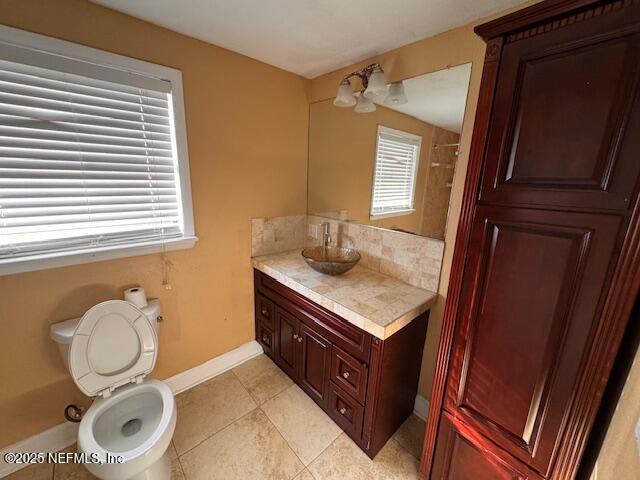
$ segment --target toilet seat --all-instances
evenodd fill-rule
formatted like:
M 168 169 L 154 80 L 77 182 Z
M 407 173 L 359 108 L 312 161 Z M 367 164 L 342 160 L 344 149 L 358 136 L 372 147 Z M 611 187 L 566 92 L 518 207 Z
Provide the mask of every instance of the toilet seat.
M 97 305 L 87 311 L 80 321 L 74 334 L 69 351 L 69 363 L 70 371 L 75 383 L 82 392 L 91 397 L 97 396 L 108 397 L 118 387 L 131 383 L 141 383 L 145 376 L 154 369 L 157 353 L 157 339 L 155 331 L 146 315 L 130 303 L 119 300 L 111 300 Z

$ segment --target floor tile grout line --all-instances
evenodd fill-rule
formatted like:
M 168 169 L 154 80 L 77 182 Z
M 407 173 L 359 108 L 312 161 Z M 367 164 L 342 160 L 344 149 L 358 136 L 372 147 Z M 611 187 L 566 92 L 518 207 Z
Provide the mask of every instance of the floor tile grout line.
M 256 406 L 246 413 L 230 422 L 206 437 L 195 445 L 179 455 L 176 447 L 176 453 L 179 458 L 185 455 L 215 435 L 216 435 L 230 426 L 234 423 L 245 417 L 257 409 L 261 409 L 261 404 L 253 397 L 234 370 L 233 368 L 227 371 L 231 372 L 243 389 L 249 396 L 252 400 Z M 288 385 L 281 391 L 276 394 L 267 400 L 268 401 L 274 398 L 278 395 L 283 392 L 288 388 L 296 384 L 291 384 L 293 385 Z M 268 417 L 264 411 L 263 412 L 268 419 Z M 263 404 L 267 402 L 265 401 Z
M 346 433 L 345 432 L 341 430 L 339 435 L 317 456 L 310 462 L 308 466 L 305 467 L 309 472 L 314 479 L 318 479 L 317 478 L 309 468 L 316 460 L 334 444 L 342 435 L 346 435 Z
M 308 465 L 305 465 L 303 460 L 302 460 L 291 446 L 284 435 L 278 428 L 271 420 L 267 412 L 262 409 L 262 405 L 258 408 L 260 408 L 277 430 L 285 440 L 292 450 L 300 460 L 305 467 L 305 469 L 319 457 L 345 432 L 340 428 L 339 434 L 323 449 L 312 459 L 310 460 Z M 290 388 L 297 386 L 295 383 L 285 389 L 277 395 L 271 398 L 269 401 L 274 399 L 274 398 Z M 337 423 L 327 415 L 327 418 L 338 427 Z M 325 414 L 326 416 L 326 412 L 322 411 Z M 266 401 L 263 405 L 267 403 Z
M 401 448 L 411 455 L 411 457 L 412 457 L 419 461 L 422 459 L 417 457 L 416 457 L 405 444 L 398 439 L 393 436 L 392 435 L 391 439 L 395 440 Z
M 177 456 L 176 459 L 178 462 L 178 466 L 179 464 L 180 469 L 185 480 L 188 480 L 187 477 L 186 473 L 183 466 L 179 456 Z
M 267 413 L 263 410 L 261 406 L 258 407 L 267 419 L 268 421 L 280 435 L 281 437 L 289 448 L 299 461 L 303 468 L 292 477 L 292 479 L 296 478 L 300 473 L 306 469 L 306 466 L 303 461 L 292 447 L 289 442 L 284 435 L 271 420 Z
M 175 458 L 177 461 L 183 476 L 185 480 L 187 480 L 186 472 L 185 471 L 181 461 L 174 443 L 172 438 L 171 443 L 171 449 L 172 447 L 176 456 Z
M 392 436 L 392 437 L 389 439 L 394 441 L 399 447 L 402 450 L 406 453 L 413 459 L 417 461 L 419 467 L 420 461 L 420 459 L 415 457 L 403 444 Z
M 259 407 L 264 404 L 271 400 L 283 392 L 290 387 L 293 383 L 291 385 L 287 385 L 273 395 L 267 399 L 260 403 L 258 399 L 254 397 L 252 393 L 248 390 L 248 388 L 242 381 L 235 371 L 232 370 L 232 372 L 236 377 L 241 384 L 245 389 L 249 395 Z
M 231 368 L 231 372 L 247 395 L 250 397 L 255 406 L 254 408 L 237 418 L 231 421 L 219 429 L 212 433 L 192 447 L 179 455 L 176 447 L 176 453 L 179 457 L 189 452 L 221 431 L 225 429 L 234 423 L 238 420 L 244 417 L 260 406 L 258 404 L 244 386 L 235 373 L 234 373 Z M 202 385 L 218 377 L 213 377 L 213 378 L 202 383 Z
M 215 432 L 208 436 L 197 444 L 187 450 L 183 453 L 178 455 L 179 458 L 185 455 L 193 450 L 214 436 L 233 425 L 233 424 L 246 417 L 256 410 L 260 408 L 258 405 L 249 411 L 237 418 L 233 420 L 229 423 Z

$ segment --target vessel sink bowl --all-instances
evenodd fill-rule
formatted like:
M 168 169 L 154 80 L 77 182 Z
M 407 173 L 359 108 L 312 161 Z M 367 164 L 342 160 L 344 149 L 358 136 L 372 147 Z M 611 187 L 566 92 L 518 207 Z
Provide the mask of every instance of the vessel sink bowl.
M 333 276 L 343 274 L 355 266 L 360 261 L 361 256 L 357 250 L 350 248 L 346 248 L 331 246 L 329 247 L 317 246 L 306 248 L 302 251 L 302 255 L 308 265 L 316 271 Z

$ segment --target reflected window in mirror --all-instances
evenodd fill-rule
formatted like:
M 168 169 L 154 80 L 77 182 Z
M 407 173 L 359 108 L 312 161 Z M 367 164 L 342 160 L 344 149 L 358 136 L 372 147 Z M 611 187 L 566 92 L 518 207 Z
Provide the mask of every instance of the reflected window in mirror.
M 358 113 L 352 108 L 335 107 L 333 97 L 311 103 L 309 122 L 308 191 L 308 214 L 441 239 L 445 238 L 450 199 L 455 173 L 471 69 L 470 63 L 409 78 L 393 80 L 402 82 L 406 102 L 392 105 L 377 98 L 373 99 L 376 108 L 368 113 Z M 381 126 L 422 138 L 412 174 L 408 175 L 410 163 L 390 165 L 389 169 L 396 168 L 401 178 L 388 179 L 394 202 L 382 202 L 383 194 L 376 195 L 376 184 L 381 186 L 383 169 L 376 166 L 377 161 L 378 131 Z M 355 99 L 358 95 L 359 86 L 356 81 L 351 87 Z M 384 208 L 391 209 L 392 215 L 381 214 Z M 398 214 L 406 209 L 407 213 Z
M 414 134 L 379 125 L 377 131 L 375 166 L 370 216 L 370 220 L 410 214 L 415 211 L 414 206 L 415 188 L 422 138 Z

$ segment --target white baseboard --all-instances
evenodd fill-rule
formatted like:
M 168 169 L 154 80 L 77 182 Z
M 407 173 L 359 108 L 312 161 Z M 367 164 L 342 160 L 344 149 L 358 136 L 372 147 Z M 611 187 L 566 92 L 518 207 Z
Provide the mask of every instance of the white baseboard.
M 233 350 L 212 359 L 202 364 L 180 373 L 167 379 L 163 380 L 171 389 L 174 395 L 178 394 L 237 366 L 242 363 L 263 353 L 263 349 L 256 340 L 244 344 Z
M 221 355 L 191 369 L 164 380 L 169 386 L 174 394 L 180 393 L 235 367 L 240 364 L 263 353 L 262 347 L 255 341 L 251 341 L 231 351 Z M 4 460 L 4 454 L 8 452 L 36 452 L 53 453 L 68 447 L 77 441 L 78 423 L 65 422 L 35 435 L 8 446 L 0 450 L 0 479 L 27 466 L 26 464 L 7 464 Z
M 415 400 L 414 409 L 414 414 L 420 418 L 425 421 L 428 414 L 429 406 L 429 401 L 425 398 L 420 395 L 417 395 Z
M 79 423 L 65 422 L 49 429 L 4 448 L 0 452 L 0 478 L 1 478 L 30 465 L 26 464 L 20 464 L 6 463 L 4 459 L 6 453 L 11 452 L 13 453 L 40 452 L 46 453 L 59 451 L 72 445 L 77 439 L 78 429 Z

